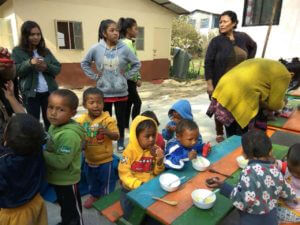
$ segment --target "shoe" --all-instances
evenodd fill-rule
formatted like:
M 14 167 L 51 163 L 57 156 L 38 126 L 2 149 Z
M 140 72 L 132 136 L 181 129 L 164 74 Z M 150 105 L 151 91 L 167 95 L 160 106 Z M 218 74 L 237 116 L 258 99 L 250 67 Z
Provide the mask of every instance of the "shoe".
M 89 196 L 85 201 L 83 205 L 86 209 L 88 209 L 92 208 L 93 203 L 97 201 L 99 198 L 93 197 L 94 196 Z
M 217 143 L 219 143 L 225 140 L 223 136 L 224 135 L 217 135 L 216 140 Z
M 122 138 L 120 138 L 117 143 L 117 151 L 120 153 L 122 153 L 124 150 L 125 149 L 124 144 L 124 139 Z

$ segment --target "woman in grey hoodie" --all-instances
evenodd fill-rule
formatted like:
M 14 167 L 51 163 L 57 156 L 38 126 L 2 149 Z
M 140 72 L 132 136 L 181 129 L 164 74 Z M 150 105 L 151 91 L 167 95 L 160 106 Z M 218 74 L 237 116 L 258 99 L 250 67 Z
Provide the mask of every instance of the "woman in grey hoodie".
M 139 71 L 141 64 L 140 62 L 131 50 L 121 41 L 119 41 L 119 33 L 116 22 L 109 20 L 104 20 L 100 22 L 99 31 L 99 43 L 91 47 L 87 54 L 81 63 L 81 67 L 86 75 L 97 82 L 97 87 L 104 93 L 104 111 L 108 111 L 112 116 L 112 105 L 114 105 L 120 135 L 120 139 L 118 141 L 118 151 L 124 151 L 124 133 L 125 119 L 126 105 L 128 97 L 128 92 L 127 79 L 131 79 Z M 92 70 L 91 65 L 93 61 L 95 63 L 97 71 L 96 73 Z M 128 65 L 130 65 L 130 70 L 128 70 Z

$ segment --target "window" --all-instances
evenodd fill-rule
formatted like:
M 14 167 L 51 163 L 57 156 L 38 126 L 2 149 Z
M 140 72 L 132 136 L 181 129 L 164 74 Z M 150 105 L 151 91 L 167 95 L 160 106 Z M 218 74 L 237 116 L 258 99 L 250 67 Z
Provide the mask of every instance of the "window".
M 57 40 L 57 44 L 60 50 L 61 49 L 77 49 L 82 50 L 83 48 L 83 41 L 82 28 L 82 24 L 81 22 L 69 21 L 56 21 Z
M 219 28 L 219 15 L 212 15 L 212 21 L 211 28 Z
M 209 18 L 203 18 L 205 19 L 201 19 L 200 22 L 200 28 L 208 28 L 209 26 Z
M 250 26 L 265 25 L 269 25 L 272 15 L 273 6 L 277 0 L 249 0 L 245 0 L 244 15 L 243 22 L 243 26 Z M 273 25 L 278 25 L 279 23 L 282 4 L 282 0 L 278 0 L 280 2 L 278 2 L 273 23 Z
M 136 49 L 142 51 L 144 50 L 144 27 L 138 27 L 138 35 L 136 39 Z
M 12 28 L 12 24 L 10 19 L 6 19 L 0 18 L 0 40 L 1 46 L 4 46 L 10 50 L 13 49 L 14 45 L 13 35 Z

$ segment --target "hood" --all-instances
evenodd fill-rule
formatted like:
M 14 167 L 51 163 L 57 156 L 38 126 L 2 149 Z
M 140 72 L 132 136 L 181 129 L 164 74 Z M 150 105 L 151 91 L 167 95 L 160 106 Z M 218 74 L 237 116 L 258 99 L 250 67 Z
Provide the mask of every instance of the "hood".
M 131 126 L 130 126 L 129 143 L 127 147 L 125 148 L 130 148 L 135 151 L 139 152 L 143 152 L 144 151 L 141 147 L 138 141 L 136 133 L 136 129 L 139 124 L 143 121 L 147 120 L 151 120 L 155 122 L 154 120 L 148 117 L 138 115 L 134 120 L 133 119 Z
M 183 99 L 178 101 L 174 104 L 173 105 L 170 109 L 168 113 L 169 118 L 171 119 L 171 114 L 173 110 L 177 112 L 182 118 L 186 119 L 193 120 L 193 118 L 191 106 L 188 100 Z
M 116 47 L 112 48 L 118 50 L 126 46 L 126 44 L 122 41 L 119 40 L 117 43 Z M 105 41 L 103 40 L 105 39 L 101 39 L 99 42 L 99 44 L 104 50 L 107 49 L 107 45 Z
M 54 131 L 57 133 L 62 131 L 67 132 L 71 130 L 76 133 L 82 138 L 80 139 L 84 139 L 85 137 L 85 131 L 83 127 L 78 123 L 73 120 L 70 121 L 70 122 L 64 125 L 59 127 L 57 127 L 53 128 L 57 131 Z

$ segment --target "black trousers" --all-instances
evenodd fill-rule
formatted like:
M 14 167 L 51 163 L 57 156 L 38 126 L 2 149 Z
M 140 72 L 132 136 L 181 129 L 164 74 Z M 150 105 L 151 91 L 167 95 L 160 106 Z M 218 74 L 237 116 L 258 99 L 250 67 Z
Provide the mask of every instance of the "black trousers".
M 83 225 L 82 210 L 82 206 L 81 199 L 79 191 L 77 184 L 73 184 L 75 185 L 64 185 L 66 186 L 58 185 L 53 185 L 57 196 L 57 201 L 61 208 L 61 216 L 62 220 L 61 225 Z
M 125 128 L 129 128 L 130 117 L 131 115 L 132 120 L 138 115 L 140 114 L 141 108 L 142 103 L 138 93 L 137 90 L 136 82 L 128 80 L 127 82 L 128 86 L 128 97 L 126 113 L 125 122 Z
M 48 130 L 50 124 L 47 118 L 47 110 L 48 102 L 49 92 L 45 92 L 43 93 L 36 93 L 36 97 L 32 98 L 30 97 L 25 99 L 25 106 L 27 113 L 31 114 L 33 116 L 38 120 L 40 120 L 40 113 L 42 109 L 42 115 L 45 127 L 45 130 Z
M 120 138 L 124 138 L 125 122 L 125 116 L 127 104 L 127 101 L 121 101 L 112 103 L 108 102 L 109 103 L 105 102 L 104 105 L 104 111 L 108 111 L 112 117 L 112 107 L 114 104 L 115 110 L 115 112 L 117 121 L 117 125 L 119 130 L 120 136 Z
M 237 135 L 241 136 L 248 131 L 248 126 L 244 127 L 246 128 L 241 128 L 239 124 L 235 121 L 234 122 L 229 125 L 231 126 L 225 126 L 226 134 L 227 138 L 231 137 L 229 136 Z

